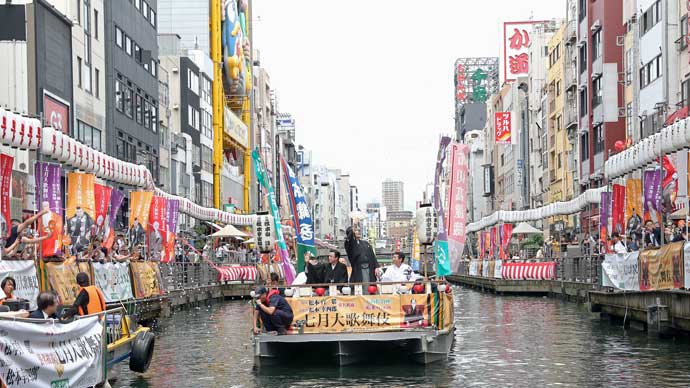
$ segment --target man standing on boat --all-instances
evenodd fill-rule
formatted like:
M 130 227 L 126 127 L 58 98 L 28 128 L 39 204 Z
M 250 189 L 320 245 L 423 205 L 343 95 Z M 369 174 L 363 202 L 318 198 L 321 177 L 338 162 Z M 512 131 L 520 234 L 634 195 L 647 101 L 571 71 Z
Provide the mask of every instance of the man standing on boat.
M 367 241 L 360 238 L 360 232 L 358 227 L 347 227 L 346 234 L 345 247 L 352 269 L 350 277 L 350 283 L 368 283 L 376 281 L 376 273 L 379 265 L 374 252 L 371 246 Z
M 406 281 L 415 280 L 416 277 L 413 270 L 409 265 L 404 263 L 405 255 L 401 252 L 394 252 L 392 259 L 393 265 L 387 266 L 381 280 L 385 282 L 402 282 Z
M 267 332 L 276 332 L 280 335 L 285 335 L 292 322 L 294 317 L 292 309 L 286 300 L 280 295 L 278 290 L 274 289 L 269 292 L 267 288 L 263 287 L 259 287 L 255 292 L 255 297 L 258 297 L 254 317 L 254 322 L 257 322 L 257 312 Z M 254 333 L 259 334 L 261 329 L 255 326 Z

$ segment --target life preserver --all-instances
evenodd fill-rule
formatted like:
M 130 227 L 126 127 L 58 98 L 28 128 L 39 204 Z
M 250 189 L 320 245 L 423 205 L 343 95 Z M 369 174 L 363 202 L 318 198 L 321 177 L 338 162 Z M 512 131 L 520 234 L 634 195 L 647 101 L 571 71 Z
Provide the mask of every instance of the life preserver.
M 80 291 L 86 291 L 89 298 L 89 301 L 87 305 L 87 310 L 86 313 L 80 305 L 79 307 L 79 314 L 83 316 L 88 314 L 92 314 L 105 311 L 106 310 L 105 301 L 104 297 L 100 289 L 94 286 L 88 286 L 86 287 L 82 287 Z

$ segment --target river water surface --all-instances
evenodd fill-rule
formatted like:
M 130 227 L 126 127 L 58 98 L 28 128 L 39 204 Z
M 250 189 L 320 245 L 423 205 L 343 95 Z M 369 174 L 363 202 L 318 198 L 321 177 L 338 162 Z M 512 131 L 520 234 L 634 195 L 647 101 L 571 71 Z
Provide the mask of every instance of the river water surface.
M 456 340 L 448 361 L 431 366 L 407 365 L 372 365 L 344 367 L 313 366 L 306 363 L 299 367 L 254 370 L 249 336 L 250 328 L 248 301 L 234 301 L 175 313 L 172 317 L 161 321 L 159 325 L 154 359 L 148 372 L 140 376 L 128 371 L 126 363 L 115 369 L 119 379 L 112 387 L 172 388 L 185 387 L 373 387 L 385 386 L 406 387 L 443 387 L 482 386 L 498 387 L 579 386 L 604 387 L 690 387 L 690 342 L 686 339 L 660 339 L 602 321 L 575 304 L 542 298 L 497 296 L 455 287 Z

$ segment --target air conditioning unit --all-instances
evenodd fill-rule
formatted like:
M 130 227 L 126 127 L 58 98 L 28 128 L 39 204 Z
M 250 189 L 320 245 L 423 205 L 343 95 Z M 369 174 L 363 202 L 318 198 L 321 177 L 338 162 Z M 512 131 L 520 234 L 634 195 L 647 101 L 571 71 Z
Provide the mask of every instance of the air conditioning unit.
M 597 20 L 591 25 L 590 30 L 593 33 L 597 31 L 601 28 L 601 24 L 599 20 Z
M 178 73 L 179 71 L 180 70 L 176 67 L 175 66 L 172 70 L 173 73 Z
M 173 104 L 173 110 L 179 110 L 179 104 L 175 104 L 174 106 Z
M 27 174 L 29 173 L 29 151 L 21 150 L 17 150 L 14 163 L 15 171 L 21 172 Z

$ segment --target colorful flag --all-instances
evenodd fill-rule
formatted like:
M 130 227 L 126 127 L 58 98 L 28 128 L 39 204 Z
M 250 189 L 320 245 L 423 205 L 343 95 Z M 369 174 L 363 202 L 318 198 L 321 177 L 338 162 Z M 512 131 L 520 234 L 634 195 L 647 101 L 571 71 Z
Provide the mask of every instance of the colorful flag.
M 448 255 L 448 243 L 447 226 L 445 223 L 445 213 L 443 205 L 443 199 L 446 195 L 446 192 L 441 192 L 441 180 L 444 174 L 444 168 L 446 156 L 446 150 L 452 139 L 447 136 L 442 136 L 440 140 L 438 156 L 436 163 L 434 191 L 434 203 L 438 216 L 439 224 L 437 237 L 434 242 L 434 249 L 437 268 L 436 275 L 443 276 L 451 274 L 451 264 Z
M 94 217 L 95 203 L 94 184 L 95 176 L 92 174 L 76 173 L 67 173 L 68 186 L 66 216 L 66 224 L 67 234 L 70 239 L 70 244 L 73 255 L 85 251 L 89 246 L 95 223 Z
M 0 214 L 0 226 L 0 232 L 4 238 L 9 237 L 11 230 L 10 194 L 13 163 L 14 157 L 4 154 L 0 154 Z
M 654 170 L 646 170 L 644 173 L 644 221 L 650 220 L 661 223 L 661 218 L 659 212 L 659 194 L 660 190 L 659 187 L 661 179 L 661 172 L 658 168 Z
M 94 187 L 95 207 L 94 211 L 96 228 L 96 236 L 100 237 L 104 242 L 106 238 L 106 230 L 105 226 L 109 219 L 108 209 L 110 202 L 112 192 L 112 188 L 99 184 L 95 184 Z
M 151 201 L 149 216 L 150 228 L 148 228 L 147 238 L 148 242 L 149 256 L 152 261 L 163 261 L 163 256 L 165 249 L 165 243 L 167 243 L 167 231 L 168 223 L 167 219 L 168 211 L 166 198 L 157 196 L 154 196 Z
M 61 255 L 63 246 L 63 212 L 61 186 L 61 165 L 41 162 L 36 162 L 35 167 L 35 176 L 37 192 L 37 201 L 40 205 L 41 210 L 48 211 L 39 220 L 39 226 L 40 236 L 50 236 L 41 242 L 41 247 L 42 257 L 48 257 Z
M 448 246 L 452 272 L 459 272 L 466 240 L 466 206 L 469 176 L 468 175 L 468 167 L 469 146 L 465 144 L 460 144 L 453 141 L 451 149 L 451 180 L 449 201 Z
M 625 195 L 626 187 L 618 184 L 614 184 L 612 193 L 613 197 L 612 212 L 612 221 L 613 231 L 619 233 L 622 237 L 625 233 Z
M 611 198 L 611 192 L 601 192 L 600 211 L 600 240 L 604 242 L 608 246 L 607 240 L 608 236 L 608 220 L 610 212 Z
M 104 226 L 104 234 L 105 238 L 103 244 L 104 248 L 111 249 L 113 245 L 115 237 L 115 226 L 118 212 L 123 202 L 124 198 L 124 193 L 116 189 L 112 189 L 111 191 L 108 217 L 106 222 Z
M 479 234 L 478 241 L 478 252 L 480 260 L 484 257 L 485 251 L 485 244 L 484 239 L 485 241 L 485 235 L 483 231 L 479 231 L 478 234 Z
M 165 249 L 164 262 L 168 262 L 173 261 L 175 253 L 175 242 L 176 238 L 179 214 L 179 200 L 168 200 L 167 203 L 167 236 Z
M 295 231 L 297 250 L 296 249 L 297 267 L 297 272 L 303 272 L 305 266 L 304 257 L 305 252 L 310 252 L 315 258 L 317 253 L 314 244 L 314 233 L 313 222 L 310 213 L 309 207 L 297 177 L 285 160 L 281 156 L 281 164 L 283 169 L 285 184 L 293 219 L 293 223 Z
M 676 210 L 676 200 L 678 192 L 678 174 L 672 160 L 668 155 L 664 155 L 662 162 L 663 173 L 662 188 L 660 206 L 660 210 L 667 214 L 669 214 Z
M 497 244 L 496 238 L 497 240 L 497 232 L 496 227 L 492 227 L 490 230 L 490 250 L 489 259 L 493 259 L 495 257 L 495 253 Z
M 502 241 L 503 253 L 502 259 L 507 259 L 508 257 L 508 250 L 511 238 L 512 238 L 512 234 L 513 226 L 512 224 L 503 224 L 503 237 Z
M 146 231 L 148 230 L 150 210 L 150 206 L 153 198 L 153 192 L 143 191 L 130 192 L 130 203 L 129 226 L 128 236 L 130 248 L 145 244 L 146 238 Z
M 279 254 L 281 258 L 285 279 L 287 284 L 292 284 L 296 275 L 294 267 L 291 264 L 280 221 L 280 217 L 276 202 L 274 188 L 267 176 L 267 172 L 257 149 L 252 150 L 252 158 L 254 162 L 255 170 L 257 178 L 262 187 L 266 189 L 268 193 L 268 198 L 269 205 L 274 222 L 275 233 Z
M 625 192 L 626 202 L 625 216 L 626 224 L 626 230 L 628 234 L 641 232 L 642 222 L 642 198 L 642 185 L 640 179 L 631 178 L 626 180 L 626 194 Z

